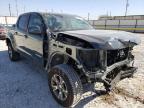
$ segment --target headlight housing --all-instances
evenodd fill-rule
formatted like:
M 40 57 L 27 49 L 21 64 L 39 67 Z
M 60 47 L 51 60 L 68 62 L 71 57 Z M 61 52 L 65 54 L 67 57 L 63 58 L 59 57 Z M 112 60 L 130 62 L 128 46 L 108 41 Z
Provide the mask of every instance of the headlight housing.
M 94 72 L 100 67 L 99 51 L 97 50 L 89 49 L 91 50 L 87 49 L 78 49 L 77 52 L 77 57 L 81 62 L 85 68 L 89 71 Z

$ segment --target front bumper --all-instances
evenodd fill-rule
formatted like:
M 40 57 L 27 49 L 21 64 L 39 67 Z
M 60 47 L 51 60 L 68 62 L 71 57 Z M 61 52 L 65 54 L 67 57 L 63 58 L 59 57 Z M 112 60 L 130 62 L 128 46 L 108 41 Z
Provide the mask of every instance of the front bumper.
M 116 68 L 119 68 L 123 66 L 124 65 L 126 65 L 130 63 L 130 61 L 126 59 L 126 60 L 116 63 L 108 67 L 107 67 L 105 71 L 103 70 L 104 71 L 100 70 L 98 71 L 100 72 L 87 72 L 90 79 L 97 79 L 101 78 L 102 80 L 106 78 L 107 74 L 108 74 Z
M 119 81 L 123 79 L 132 77 L 133 75 L 137 70 L 137 68 L 135 67 L 127 67 L 127 68 L 123 70 L 119 70 L 121 71 L 113 78 L 110 78 L 106 77 L 106 78 L 102 80 L 106 88 L 111 88 L 111 90 L 114 86 L 115 88 L 115 86 Z
M 137 72 L 137 67 L 130 66 L 126 66 L 131 62 L 129 60 L 126 60 L 119 62 L 112 65 L 108 67 L 107 67 L 106 71 L 101 72 L 100 70 L 100 72 L 96 72 L 88 75 L 89 79 L 91 79 L 91 81 L 96 82 L 102 82 L 109 87 L 113 87 L 121 80 L 127 78 L 132 77 L 135 72 Z
M 125 49 L 112 50 L 106 51 L 108 50 L 78 50 L 77 56 L 78 55 L 79 55 L 78 58 L 83 66 L 83 70 L 85 74 L 87 77 L 88 81 L 93 82 L 104 82 L 105 84 L 110 86 L 115 84 L 119 81 L 125 78 L 133 76 L 134 73 L 136 72 L 137 68 L 133 67 L 134 60 L 134 56 L 131 53 L 132 48 L 123 48 Z
M 88 76 L 92 78 L 90 79 L 95 82 L 100 82 L 104 83 L 107 87 L 111 87 L 112 89 L 120 80 L 124 80 L 123 79 L 132 77 L 135 72 L 137 72 L 137 67 L 131 67 L 121 68 L 117 67 L 112 70 L 108 72 L 106 72 L 102 74 L 98 73 L 100 74 L 96 75 L 97 74 L 93 75 L 95 74 Z

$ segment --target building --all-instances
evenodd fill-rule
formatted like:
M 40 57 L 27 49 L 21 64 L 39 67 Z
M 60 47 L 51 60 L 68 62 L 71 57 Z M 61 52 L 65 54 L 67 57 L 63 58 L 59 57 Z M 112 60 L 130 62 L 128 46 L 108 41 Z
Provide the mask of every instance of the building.
M 101 16 L 100 15 L 99 20 L 144 20 L 144 15 L 130 15 L 126 16 Z
M 0 24 L 3 25 L 11 25 L 16 23 L 17 19 L 17 17 L 15 16 L 0 16 Z

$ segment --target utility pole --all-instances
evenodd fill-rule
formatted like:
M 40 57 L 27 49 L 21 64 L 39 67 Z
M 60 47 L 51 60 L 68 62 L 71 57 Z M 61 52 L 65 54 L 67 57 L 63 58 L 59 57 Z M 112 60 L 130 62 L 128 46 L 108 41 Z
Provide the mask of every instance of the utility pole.
M 126 0 L 126 5 L 125 16 L 127 16 L 127 13 L 129 5 L 129 0 Z
M 90 13 L 88 13 L 88 20 L 89 22 L 90 14 Z
M 63 12 L 63 10 L 59 10 L 61 11 L 62 14 Z
M 55 10 L 51 9 L 51 13 L 55 12 L 53 11 Z
M 23 10 L 25 14 L 25 7 L 26 9 L 25 5 L 23 9 Z
M 47 14 L 48 12 L 47 8 L 46 10 L 45 10 Z
M 9 13 L 11 17 L 11 7 L 9 3 Z
M 106 14 L 108 18 L 109 15 L 108 10 Z
M 18 17 L 18 11 L 17 0 L 15 0 L 16 6 L 15 4 L 16 8 L 17 15 Z
M 111 14 L 111 10 L 110 13 L 110 18 L 112 15 Z

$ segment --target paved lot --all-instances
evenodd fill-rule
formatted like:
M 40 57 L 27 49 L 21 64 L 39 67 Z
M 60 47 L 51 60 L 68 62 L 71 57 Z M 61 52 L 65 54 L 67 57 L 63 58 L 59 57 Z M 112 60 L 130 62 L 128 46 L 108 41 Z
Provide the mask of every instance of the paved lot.
M 21 61 L 15 62 L 11 62 L 8 57 L 7 50 L 7 48 L 4 41 L 0 41 L 0 108 L 53 108 L 61 108 L 55 101 L 51 95 L 51 94 L 48 87 L 47 80 L 47 75 L 40 66 L 32 61 L 33 60 L 28 60 L 24 58 L 23 57 Z M 82 99 L 79 104 L 74 107 L 79 108 L 111 108 L 144 108 L 144 35 L 142 34 L 136 34 L 140 36 L 142 40 L 142 44 L 139 46 L 135 47 L 134 51 L 133 51 L 136 56 L 136 60 L 135 65 L 139 67 L 138 71 L 134 76 L 134 78 L 126 79 L 120 82 L 114 90 L 108 94 L 107 95 L 99 96 L 94 95 L 89 92 L 87 92 L 83 95 Z

